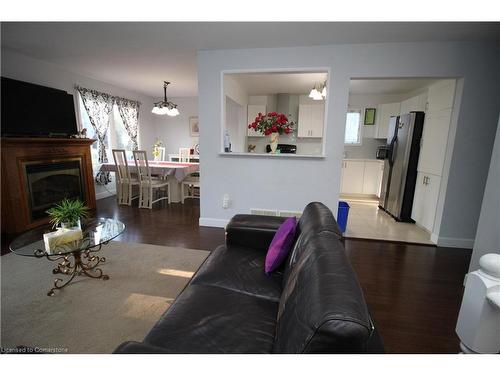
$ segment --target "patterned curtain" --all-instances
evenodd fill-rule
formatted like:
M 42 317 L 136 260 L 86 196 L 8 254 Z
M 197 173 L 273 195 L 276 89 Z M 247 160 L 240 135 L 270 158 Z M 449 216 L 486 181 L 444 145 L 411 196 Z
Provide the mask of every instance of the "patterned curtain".
M 106 134 L 110 123 L 110 119 L 113 107 L 113 97 L 108 94 L 89 89 L 76 86 L 77 91 L 80 93 L 84 106 L 88 114 L 91 123 L 97 136 L 98 142 L 98 149 L 99 155 L 98 159 L 100 163 L 106 163 L 108 160 L 106 153 L 106 142 L 105 144 Z M 95 178 L 96 182 L 102 184 L 108 184 L 111 180 L 109 172 L 103 172 L 99 171 Z
M 126 130 L 132 142 L 134 151 L 138 149 L 137 135 L 138 137 L 139 111 L 140 104 L 138 101 L 134 101 L 127 99 L 115 97 L 114 99 L 119 111 L 120 115 L 122 119 Z

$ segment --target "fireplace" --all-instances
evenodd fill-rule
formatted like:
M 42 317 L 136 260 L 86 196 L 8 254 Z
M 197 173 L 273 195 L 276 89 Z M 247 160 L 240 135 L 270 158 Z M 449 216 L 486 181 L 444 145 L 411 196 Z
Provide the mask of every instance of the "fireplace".
M 90 208 L 90 214 L 94 214 L 96 206 L 90 147 L 94 140 L 89 139 L 43 138 L 1 138 L 1 156 L 2 162 L 1 177 L 1 223 L 2 235 L 16 234 L 41 225 L 49 223 L 49 219 L 45 211 L 65 198 L 80 199 Z
M 32 222 L 33 221 L 47 216 L 46 211 L 48 209 L 65 198 L 84 200 L 84 190 L 81 164 L 79 159 L 44 162 L 29 162 L 24 164 L 26 188 L 25 190 L 30 212 Z

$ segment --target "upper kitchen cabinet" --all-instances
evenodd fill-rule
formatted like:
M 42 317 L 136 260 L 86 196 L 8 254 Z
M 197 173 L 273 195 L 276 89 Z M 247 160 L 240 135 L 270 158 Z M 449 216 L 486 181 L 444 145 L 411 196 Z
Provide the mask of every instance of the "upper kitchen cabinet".
M 390 117 L 399 115 L 400 111 L 401 103 L 397 102 L 398 103 L 391 103 L 383 104 L 379 105 L 377 109 L 376 122 L 376 130 L 374 138 L 387 138 L 388 134 Z
M 323 136 L 324 120 L 324 104 L 299 104 L 298 125 L 298 137 L 305 138 L 320 138 Z
M 413 111 L 420 111 L 425 112 L 426 110 L 427 99 L 428 97 L 427 92 L 425 92 L 419 95 L 415 96 L 414 96 L 401 102 L 400 115 L 409 113 Z
M 428 94 L 428 104 L 423 131 L 418 170 L 422 172 L 433 174 L 438 176 L 442 176 L 447 146 L 450 125 L 455 94 L 455 80 L 442 80 L 430 86 Z

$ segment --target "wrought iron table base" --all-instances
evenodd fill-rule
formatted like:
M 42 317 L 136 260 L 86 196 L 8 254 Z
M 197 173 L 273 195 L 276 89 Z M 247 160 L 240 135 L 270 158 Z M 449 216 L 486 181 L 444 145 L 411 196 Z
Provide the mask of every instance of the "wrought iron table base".
M 103 245 L 99 245 L 97 249 L 89 249 L 75 252 L 63 255 L 53 254 L 49 254 L 42 250 L 37 250 L 34 254 L 38 257 L 45 257 L 51 261 L 58 261 L 62 259 L 52 271 L 55 274 L 62 274 L 70 277 L 65 281 L 60 278 L 56 278 L 54 282 L 54 286 L 46 295 L 51 296 L 55 295 L 55 290 L 61 289 L 68 285 L 77 276 L 86 276 L 91 278 L 108 280 L 110 276 L 103 274 L 102 268 L 97 268 L 98 265 L 106 261 L 105 257 L 101 257 L 91 254 L 99 251 Z

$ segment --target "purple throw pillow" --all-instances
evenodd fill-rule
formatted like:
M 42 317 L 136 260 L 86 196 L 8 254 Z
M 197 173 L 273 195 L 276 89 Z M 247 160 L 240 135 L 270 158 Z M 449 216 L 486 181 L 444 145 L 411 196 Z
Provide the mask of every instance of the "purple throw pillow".
M 268 274 L 280 266 L 287 256 L 292 246 L 295 235 L 297 222 L 295 217 L 290 217 L 283 222 L 276 233 L 269 247 L 265 261 L 265 273 Z

